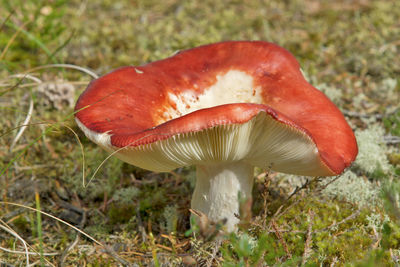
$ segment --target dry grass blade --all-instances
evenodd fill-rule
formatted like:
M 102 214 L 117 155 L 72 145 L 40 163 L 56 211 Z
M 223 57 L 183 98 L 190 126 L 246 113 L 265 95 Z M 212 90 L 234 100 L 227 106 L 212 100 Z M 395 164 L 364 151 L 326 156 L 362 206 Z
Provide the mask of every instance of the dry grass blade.
M 0 29 L 3 29 L 7 21 L 9 21 L 10 18 L 15 14 L 16 10 L 15 8 L 11 10 L 7 16 L 3 21 L 0 26 Z
M 10 153 L 24 132 L 27 127 L 27 126 L 29 123 L 33 113 L 34 103 L 32 97 L 30 99 L 28 112 L 26 117 L 20 129 L 13 140 L 9 148 Z
M 130 263 L 119 256 L 111 248 L 92 237 L 88 234 L 76 227 L 65 221 L 45 212 L 37 210 L 37 209 L 20 204 L 2 201 L 0 201 L 0 204 L 15 206 L 25 208 L 36 212 L 40 212 L 42 214 L 58 221 L 70 227 L 79 233 L 83 235 L 102 247 L 104 248 L 104 252 L 105 252 L 121 263 L 125 266 L 130 266 Z M 21 242 L 24 239 L 20 238 Z M 49 263 L 53 266 L 50 262 Z
M 78 70 L 89 75 L 95 79 L 97 79 L 99 76 L 97 74 L 90 70 L 86 68 L 79 66 L 71 64 L 48 64 L 50 65 L 45 65 L 33 68 L 26 71 L 26 73 L 30 73 L 39 70 L 51 68 L 66 68 Z
M 27 245 L 24 239 L 21 237 L 4 222 L 1 219 L 0 222 L 5 225 L 1 225 L 0 223 L 0 228 L 9 233 L 15 237 L 23 243 L 25 249 L 26 261 L 26 266 L 29 266 L 29 253 Z
M 0 176 L 4 174 L 12 164 L 24 154 L 28 149 L 30 147 L 47 134 L 58 125 L 61 125 L 61 123 L 53 123 L 55 124 L 47 123 L 38 123 L 38 125 L 46 124 L 50 124 L 50 125 L 41 135 L 24 147 L 20 153 L 12 159 L 6 165 L 0 172 Z M 10 131 L 6 131 L 8 132 L 2 134 L 2 136 L 8 133 Z M 20 127 L 27 126 L 28 125 L 24 125 Z M 72 129 L 68 127 L 66 127 L 69 129 Z M 19 127 L 14 128 L 15 129 Z
M 34 103 L 31 95 L 28 112 L 26 117 L 20 129 L 12 142 L 10 146 L 9 151 L 12 151 L 13 148 L 16 144 L 22 135 L 25 130 L 26 130 L 27 126 L 29 123 L 33 113 Z M 25 75 L 19 74 L 15 75 L 10 76 L 12 77 L 21 78 L 25 79 L 26 78 L 30 79 L 36 82 L 37 83 L 42 83 L 42 81 L 36 77 L 28 74 Z
M 27 255 L 25 254 L 38 256 L 41 254 L 38 252 L 33 252 L 27 251 L 29 252 L 24 251 L 20 251 L 7 249 L 2 247 L 0 247 L 0 251 L 1 250 L 8 253 L 18 254 L 22 254 Z M 61 253 L 55 252 L 51 253 L 43 253 L 43 256 L 56 256 L 60 254 Z
M 25 250 L 25 252 L 22 252 L 22 254 L 24 254 L 26 256 L 27 266 L 31 266 L 35 264 L 29 264 L 29 255 L 44 256 L 45 256 L 45 254 L 49 256 L 55 256 L 50 253 L 48 253 L 42 254 L 37 251 L 31 246 L 10 227 L 7 224 L 7 223 L 0 219 L 0 228 L 8 232 L 14 236 L 22 242 L 24 246 Z M 21 254 L 21 252 L 19 251 L 12 251 L 12 249 L 10 253 L 19 254 Z M 51 266 L 55 266 L 45 258 L 43 259 Z M 30 252 L 28 251 L 28 247 L 34 251 L 35 252 Z M 3 250 L 7 250 L 2 248 L 1 248 Z
M 14 78 L 29 79 L 35 82 L 36 83 L 42 83 L 42 80 L 40 79 L 35 76 L 28 74 L 14 74 L 16 75 L 12 75 L 8 78 Z
M 13 43 L 15 39 L 27 24 L 28 24 L 32 21 L 27 21 L 20 27 L 17 30 L 13 35 L 8 41 L 5 47 L 0 55 L 0 61 L 3 60 L 3 59 L 12 43 Z M 5 24 L 7 20 L 3 23 Z
M 39 211 L 36 209 L 31 207 L 16 203 L 1 201 L 0 200 L 0 204 L 15 206 L 20 207 L 31 210 L 32 211 L 39 212 L 44 215 L 49 217 L 62 223 L 70 227 L 76 231 L 80 233 L 88 238 L 97 244 L 103 247 L 105 246 L 100 242 L 95 239 L 88 234 L 78 228 L 63 220 L 58 218 L 57 217 L 43 211 Z

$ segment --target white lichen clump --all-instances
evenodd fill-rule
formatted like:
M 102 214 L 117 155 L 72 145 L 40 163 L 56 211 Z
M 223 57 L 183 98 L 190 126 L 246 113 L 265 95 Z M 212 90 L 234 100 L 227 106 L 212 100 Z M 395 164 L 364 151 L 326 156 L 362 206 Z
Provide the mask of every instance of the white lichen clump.
M 396 92 L 395 91 L 397 87 L 397 79 L 391 78 L 387 78 L 383 80 L 382 80 L 380 85 L 379 88 L 381 90 L 376 90 L 376 92 L 380 94 L 383 97 L 390 97 L 395 96 Z
M 387 149 L 383 141 L 384 129 L 375 124 L 364 130 L 356 131 L 356 136 L 359 148 L 359 153 L 354 164 L 355 169 L 365 175 L 358 175 L 354 172 L 350 170 L 346 172 L 338 179 L 327 187 L 324 191 L 328 195 L 354 203 L 363 206 L 374 206 L 379 203 L 380 185 L 371 183 L 367 176 L 372 174 L 378 170 L 385 172 L 390 171 L 390 165 L 385 154 Z M 326 184 L 334 178 L 327 178 L 321 184 Z
M 164 210 L 163 214 L 164 220 L 165 220 L 163 225 L 160 226 L 168 233 L 176 232 L 178 220 L 178 214 L 177 205 L 173 205 L 171 206 L 167 206 Z
M 130 187 L 126 188 L 123 188 L 116 191 L 115 192 L 113 195 L 113 200 L 117 202 L 119 202 L 123 204 L 131 204 L 135 203 L 132 201 L 139 195 L 140 191 L 138 188 L 134 187 Z
M 390 221 L 390 219 L 388 215 L 386 214 L 383 216 L 380 214 L 373 213 L 369 215 L 368 214 L 366 218 L 368 222 L 368 227 L 370 227 L 372 229 L 381 231 L 383 227 L 384 224 Z
M 355 132 L 358 143 L 359 149 L 359 153 L 355 162 L 355 165 L 363 171 L 367 173 L 372 173 L 378 169 L 386 173 L 390 170 L 390 165 L 386 156 L 387 149 L 383 141 L 384 139 L 384 129 L 381 127 L 375 124 L 364 130 Z
M 379 202 L 379 198 L 380 188 L 368 181 L 366 178 L 358 176 L 352 171 L 347 171 L 338 179 L 327 186 L 324 190 L 325 193 L 330 196 L 353 203 L 357 204 L 360 206 L 376 206 Z M 322 184 L 326 184 L 330 182 L 332 178 L 328 178 L 324 180 L 323 179 Z
M 322 84 L 319 84 L 315 87 L 317 88 L 325 94 L 331 101 L 337 105 L 338 105 L 341 103 L 341 99 L 343 95 L 342 90 L 334 87 L 332 87 L 325 83 L 320 83 Z

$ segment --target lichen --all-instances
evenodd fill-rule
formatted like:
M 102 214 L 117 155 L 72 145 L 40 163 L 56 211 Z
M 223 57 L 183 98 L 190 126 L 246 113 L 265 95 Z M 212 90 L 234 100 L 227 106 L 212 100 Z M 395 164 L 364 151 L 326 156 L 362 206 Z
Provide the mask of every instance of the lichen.
M 134 187 L 129 187 L 127 188 L 123 188 L 119 189 L 114 192 L 113 197 L 114 201 L 121 202 L 119 203 L 126 204 L 132 204 L 134 203 L 133 200 L 135 198 L 140 194 L 140 190 L 138 188 Z
M 349 170 L 344 173 L 334 182 L 330 183 L 333 178 L 327 178 L 321 181 L 321 184 L 324 185 L 331 183 L 322 191 L 327 195 L 334 198 L 338 198 L 362 206 L 376 206 L 379 202 L 379 186 L 373 184 L 367 179 L 365 177 L 359 176 L 355 173 Z
M 340 88 L 333 87 L 332 85 L 329 85 L 325 83 L 321 83 L 321 84 L 316 85 L 316 89 L 317 88 L 323 92 L 329 99 L 337 105 L 338 105 L 342 102 L 343 92 Z
M 387 149 L 384 143 L 384 129 L 377 124 L 373 124 L 364 130 L 357 130 L 355 134 L 358 142 L 359 152 L 357 158 L 355 162 L 355 166 L 359 167 L 363 171 L 370 174 L 379 169 L 384 172 L 388 172 L 391 168 L 387 158 L 386 153 Z
M 177 206 L 175 205 L 171 205 L 166 207 L 165 206 L 163 214 L 164 222 L 161 226 L 167 233 L 172 233 L 176 232 L 177 228 L 178 219 L 178 215 Z

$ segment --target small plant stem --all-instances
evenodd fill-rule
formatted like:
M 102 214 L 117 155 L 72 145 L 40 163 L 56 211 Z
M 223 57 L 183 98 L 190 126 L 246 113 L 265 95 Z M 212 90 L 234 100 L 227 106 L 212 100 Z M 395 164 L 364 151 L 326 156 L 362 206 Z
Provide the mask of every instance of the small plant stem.
M 308 224 L 309 222 L 308 229 L 306 235 L 306 240 L 304 248 L 304 250 L 302 258 L 301 266 L 305 266 L 310 255 L 312 251 L 311 249 L 312 243 L 312 230 L 314 217 L 315 215 L 313 211 L 311 210 L 309 210 L 308 215 Z
M 271 224 L 275 232 L 275 234 L 278 239 L 282 245 L 286 253 L 287 258 L 290 259 L 292 258 L 292 254 L 290 252 L 286 243 L 284 239 L 280 233 L 280 231 L 277 226 L 275 221 L 273 220 L 272 219 Z
M 157 246 L 156 246 L 154 237 L 152 233 L 150 232 L 149 236 L 151 240 L 152 248 L 152 256 L 154 264 L 155 267 L 159 267 L 160 266 L 157 256 Z
M 36 189 L 35 192 L 35 198 L 37 213 L 36 211 L 37 217 L 37 232 L 39 241 L 39 245 L 40 261 L 41 266 L 44 266 L 43 246 L 42 230 L 41 213 L 40 198 L 38 193 Z

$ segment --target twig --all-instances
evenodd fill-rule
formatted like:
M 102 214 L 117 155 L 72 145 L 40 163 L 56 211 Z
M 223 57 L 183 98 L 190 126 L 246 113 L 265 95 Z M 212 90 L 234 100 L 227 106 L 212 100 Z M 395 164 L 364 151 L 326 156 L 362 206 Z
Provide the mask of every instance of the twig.
M 263 201 L 263 214 L 262 223 L 265 227 L 266 223 L 266 221 L 268 214 L 268 199 L 269 193 L 268 189 L 270 185 L 271 181 L 271 180 L 269 177 L 268 172 L 266 172 L 265 179 L 264 178 L 262 193 L 261 193 Z M 257 178 L 259 178 L 258 176 Z
M 59 265 L 62 267 L 63 266 L 65 266 L 64 263 L 65 260 L 68 255 L 69 251 L 79 242 L 81 234 L 78 232 L 74 241 L 68 246 L 67 247 L 62 254 L 59 261 Z M 86 223 L 87 215 L 86 211 L 84 209 L 83 212 L 82 219 L 79 225 L 79 228 L 83 228 Z
M 360 214 L 360 210 L 357 210 L 357 211 L 340 221 L 340 222 L 332 224 L 331 225 L 324 228 L 317 230 L 315 230 L 311 233 L 313 234 L 325 232 L 342 224 L 348 221 L 353 219 L 359 215 Z M 289 229 L 280 229 L 279 232 L 283 233 L 287 233 L 289 232 L 293 234 L 307 234 L 308 231 L 301 231 Z M 275 230 L 267 229 L 269 230 L 265 230 L 269 233 L 275 233 Z
M 363 118 L 367 118 L 374 117 L 378 119 L 381 119 L 385 116 L 381 114 L 370 114 L 355 112 L 354 111 L 342 110 L 342 113 L 347 116 L 350 117 Z
M 364 118 L 368 118 L 373 117 L 377 119 L 381 119 L 388 116 L 395 114 L 399 108 L 398 106 L 394 106 L 388 111 L 387 109 L 386 112 L 384 114 L 370 113 L 363 113 L 352 111 L 346 110 L 342 110 L 342 113 L 347 116 L 349 117 Z
M 285 241 L 281 235 L 279 230 L 277 226 L 275 221 L 273 220 L 272 219 L 271 224 L 274 230 L 274 232 L 278 239 L 282 245 L 286 253 L 288 258 L 291 259 L 292 257 L 292 255 L 289 250 Z
M 298 203 L 301 199 L 302 198 L 298 198 L 288 206 L 281 212 L 283 206 L 282 204 L 272 217 L 272 219 L 271 221 L 280 217 L 284 214 L 292 207 Z M 313 179 L 307 179 L 305 183 L 300 187 L 296 187 L 295 191 L 285 200 L 288 200 L 294 196 L 299 192 L 302 190 L 306 189 L 313 181 L 317 181 L 319 178 L 320 177 L 316 177 Z
M 290 199 L 300 191 L 307 188 L 309 184 L 310 184 L 312 180 L 308 179 L 306 179 L 306 182 L 299 187 L 297 186 L 293 193 L 285 200 L 289 200 Z
M 326 231 L 336 227 L 356 217 L 360 214 L 360 212 L 362 211 L 358 210 L 357 211 L 345 218 L 341 221 L 337 223 L 335 223 L 329 226 L 322 229 L 313 231 L 313 233 L 318 233 Z
M 124 259 L 117 255 L 117 253 L 110 247 L 106 245 L 103 245 L 103 252 L 107 253 L 108 254 L 113 257 L 113 258 L 119 262 L 124 266 L 133 266 L 133 264 Z
M 301 266 L 304 266 L 306 263 L 310 255 L 311 250 L 312 238 L 312 229 L 314 217 L 315 213 L 311 210 L 309 210 L 308 221 L 309 223 L 306 235 L 306 240 L 303 253 Z
M 215 245 L 213 249 L 211 254 L 211 258 L 208 259 L 206 263 L 206 267 L 210 267 L 213 266 L 213 263 L 215 259 L 220 247 L 221 247 L 222 243 L 222 239 L 221 238 L 217 238 L 216 242 L 215 240 Z
M 312 234 L 324 232 L 336 227 L 356 217 L 360 214 L 360 210 L 357 210 L 352 214 L 345 218 L 341 221 L 339 222 L 318 230 L 314 230 L 312 233 Z M 308 231 L 303 231 L 288 229 L 279 229 L 280 233 L 285 233 L 289 232 L 295 234 L 307 234 Z M 270 229 L 266 231 L 270 233 L 275 233 L 275 230 L 272 230 Z M 271 225 L 272 227 L 272 224 Z
M 400 138 L 399 136 L 387 135 L 388 136 L 384 136 L 384 142 L 387 144 L 393 145 L 395 144 L 399 144 L 400 142 Z
M 341 177 L 342 177 L 342 174 L 341 174 L 337 176 L 332 179 L 327 183 L 319 188 L 318 189 L 316 192 L 316 193 L 319 192 L 320 192 L 325 189 L 331 184 L 337 180 Z
M 283 215 L 291 208 L 295 205 L 299 203 L 301 199 L 302 198 L 298 198 L 294 201 L 282 211 L 280 210 L 282 210 L 284 205 L 281 205 L 272 217 L 271 223 L 274 219 L 275 220 L 279 218 Z

